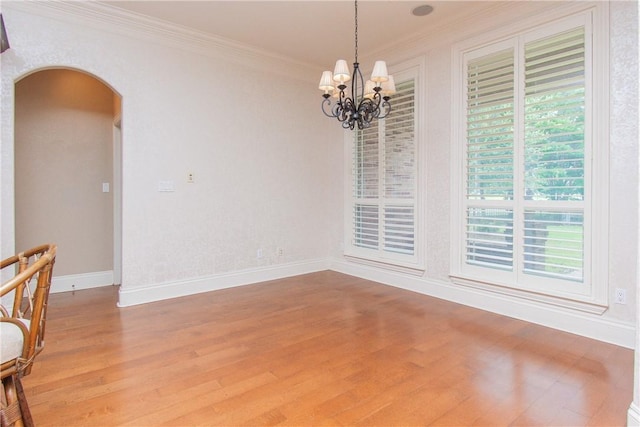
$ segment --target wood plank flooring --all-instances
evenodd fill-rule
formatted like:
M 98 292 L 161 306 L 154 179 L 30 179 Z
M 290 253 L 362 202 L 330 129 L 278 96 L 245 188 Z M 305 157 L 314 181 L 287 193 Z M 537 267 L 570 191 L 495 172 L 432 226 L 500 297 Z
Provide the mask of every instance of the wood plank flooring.
M 38 426 L 186 426 L 190 425 L 231 426 L 287 425 L 292 426 L 563 425 L 625 426 L 633 385 L 633 351 L 334 272 L 322 272 L 127 308 L 116 308 L 117 288 L 111 287 L 51 295 L 45 350 L 36 361 L 31 375 L 23 380 L 34 420 Z

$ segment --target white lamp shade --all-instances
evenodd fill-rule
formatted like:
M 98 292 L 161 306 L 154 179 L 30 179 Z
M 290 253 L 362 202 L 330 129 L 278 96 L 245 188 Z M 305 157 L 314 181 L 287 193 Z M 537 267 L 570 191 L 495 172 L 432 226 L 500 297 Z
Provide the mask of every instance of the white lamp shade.
M 351 77 L 348 65 L 346 60 L 340 59 L 336 63 L 333 74 L 333 80 L 339 83 L 343 83 L 350 80 Z
M 396 92 L 395 84 L 394 79 L 392 75 L 388 75 L 388 80 L 384 82 L 383 82 L 381 86 L 382 90 L 381 92 L 383 96 L 389 96 L 395 94 Z
M 365 84 L 364 95 L 365 98 L 369 98 L 369 99 L 373 98 L 375 92 L 373 88 L 377 86 L 376 85 L 372 80 L 367 80 Z
M 331 91 L 334 89 L 333 80 L 333 76 L 331 71 L 323 71 L 321 79 L 319 85 L 319 89 L 324 91 L 326 92 Z
M 371 76 L 371 80 L 377 83 L 380 82 L 384 82 L 388 80 L 388 74 L 386 65 L 386 61 L 375 61 L 374 68 Z

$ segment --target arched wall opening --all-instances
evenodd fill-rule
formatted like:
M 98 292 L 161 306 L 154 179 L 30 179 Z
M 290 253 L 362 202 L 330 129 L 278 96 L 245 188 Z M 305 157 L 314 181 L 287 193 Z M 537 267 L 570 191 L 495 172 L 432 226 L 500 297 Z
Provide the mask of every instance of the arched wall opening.
M 95 76 L 71 68 L 54 68 L 35 71 L 17 80 L 15 86 L 14 156 L 15 162 L 15 249 L 19 251 L 46 242 L 55 242 L 59 248 L 52 286 L 52 292 L 59 292 L 120 283 L 121 257 L 121 96 Z

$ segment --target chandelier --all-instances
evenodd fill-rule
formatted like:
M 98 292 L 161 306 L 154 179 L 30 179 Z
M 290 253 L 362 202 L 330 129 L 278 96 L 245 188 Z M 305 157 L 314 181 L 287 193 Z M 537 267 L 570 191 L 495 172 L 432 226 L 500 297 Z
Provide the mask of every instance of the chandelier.
M 346 60 L 340 58 L 336 63 L 333 73 L 329 71 L 323 71 L 318 89 L 324 91 L 322 105 L 322 110 L 325 115 L 331 118 L 335 118 L 341 123 L 343 128 L 353 130 L 356 126 L 360 129 L 369 127 L 373 119 L 384 118 L 391 112 L 390 96 L 395 93 L 394 77 L 388 74 L 385 61 L 376 61 L 373 70 L 371 77 L 365 84 L 358 62 L 358 9 L 357 0 L 355 0 L 355 57 L 353 74 L 350 74 Z M 351 81 L 351 92 L 349 97 L 345 91 L 347 81 Z M 331 98 L 335 98 L 335 102 L 332 106 Z

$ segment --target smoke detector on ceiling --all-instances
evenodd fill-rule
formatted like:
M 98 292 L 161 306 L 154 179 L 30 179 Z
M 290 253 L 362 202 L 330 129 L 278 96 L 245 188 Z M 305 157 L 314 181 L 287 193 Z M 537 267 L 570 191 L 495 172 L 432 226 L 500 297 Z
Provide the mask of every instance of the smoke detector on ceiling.
M 425 16 L 429 14 L 433 11 L 433 7 L 427 4 L 419 6 L 415 7 L 412 11 L 413 16 Z

